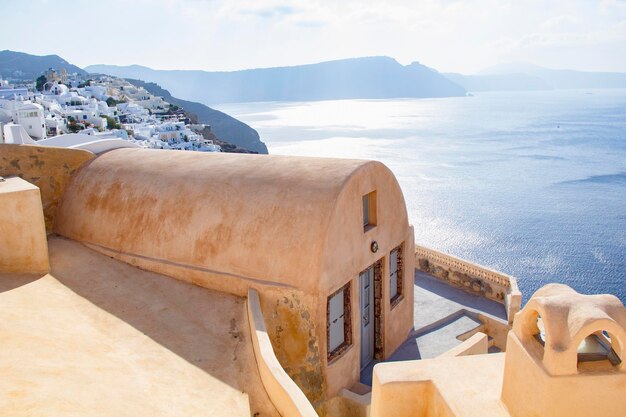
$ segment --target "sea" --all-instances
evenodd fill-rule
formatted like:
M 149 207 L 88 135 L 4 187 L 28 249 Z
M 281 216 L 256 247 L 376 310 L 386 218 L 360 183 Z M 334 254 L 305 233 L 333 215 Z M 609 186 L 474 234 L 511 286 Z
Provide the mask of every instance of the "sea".
M 564 283 L 583 293 L 613 293 L 626 303 L 626 90 L 555 90 L 527 92 L 485 92 L 466 97 L 427 99 L 349 100 L 306 102 L 269 102 L 220 105 L 216 107 L 256 128 L 271 154 L 373 159 L 383 162 L 394 172 L 404 192 L 410 220 L 414 226 L 416 243 L 448 253 L 517 277 L 525 301 L 539 288 L 550 281 Z

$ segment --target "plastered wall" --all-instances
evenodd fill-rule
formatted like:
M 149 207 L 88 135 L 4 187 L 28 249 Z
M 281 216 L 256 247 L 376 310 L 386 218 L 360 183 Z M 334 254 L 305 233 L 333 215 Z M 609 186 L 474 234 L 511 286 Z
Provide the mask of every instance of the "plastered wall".
M 11 177 L 0 181 L 0 273 L 46 273 L 49 269 L 48 249 L 40 193 L 37 187 L 18 177 Z
M 0 176 L 18 176 L 37 186 L 40 190 L 46 229 L 51 233 L 56 218 L 57 208 L 71 177 L 82 165 L 95 157 L 91 152 L 80 150 L 29 145 L 0 144 Z

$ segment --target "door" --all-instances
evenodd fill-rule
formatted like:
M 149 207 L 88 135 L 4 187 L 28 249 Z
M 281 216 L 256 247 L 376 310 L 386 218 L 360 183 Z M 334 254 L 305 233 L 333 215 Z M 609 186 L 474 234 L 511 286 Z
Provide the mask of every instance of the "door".
M 360 300 L 361 334 L 361 359 L 360 364 L 362 369 L 373 360 L 374 352 L 374 339 L 375 335 L 374 326 L 374 268 L 371 266 L 360 274 Z

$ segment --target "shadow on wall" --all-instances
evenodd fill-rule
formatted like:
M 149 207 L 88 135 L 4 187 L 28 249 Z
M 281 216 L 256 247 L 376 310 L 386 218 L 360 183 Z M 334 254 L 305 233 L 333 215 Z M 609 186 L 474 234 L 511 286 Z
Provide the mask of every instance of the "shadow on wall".
M 251 415 L 277 415 L 264 390 L 256 369 L 243 298 L 216 292 L 187 283 L 138 269 L 94 252 L 78 243 L 61 238 L 52 238 L 50 242 L 50 256 L 53 276 L 70 289 L 94 304 L 117 317 L 195 366 L 228 385 L 249 394 Z

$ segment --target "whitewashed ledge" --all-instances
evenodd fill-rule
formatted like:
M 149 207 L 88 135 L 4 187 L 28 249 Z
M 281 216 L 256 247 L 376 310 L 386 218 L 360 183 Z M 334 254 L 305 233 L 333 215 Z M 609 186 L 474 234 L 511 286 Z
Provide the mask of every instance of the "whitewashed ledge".
M 518 288 L 516 278 L 485 267 L 424 246 L 415 245 L 415 265 L 417 269 L 445 282 L 450 285 L 461 288 L 473 294 L 494 300 L 504 305 L 509 323 L 513 321 L 514 316 L 521 308 L 521 293 Z

